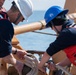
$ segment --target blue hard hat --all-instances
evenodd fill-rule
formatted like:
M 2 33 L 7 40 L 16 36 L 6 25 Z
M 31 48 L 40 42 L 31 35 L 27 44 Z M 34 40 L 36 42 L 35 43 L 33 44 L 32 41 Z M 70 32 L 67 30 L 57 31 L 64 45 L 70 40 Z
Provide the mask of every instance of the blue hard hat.
M 68 12 L 69 11 L 62 8 L 59 6 L 53 6 L 49 8 L 46 12 L 44 17 L 46 24 L 47 27 L 47 24 L 51 21 L 58 15 L 61 13 L 63 14 L 67 14 Z

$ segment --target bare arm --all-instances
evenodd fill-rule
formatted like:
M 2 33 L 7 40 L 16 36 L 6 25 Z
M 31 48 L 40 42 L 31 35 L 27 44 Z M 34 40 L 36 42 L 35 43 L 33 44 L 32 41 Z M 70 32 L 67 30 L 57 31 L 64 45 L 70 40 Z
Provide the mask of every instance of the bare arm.
M 57 65 L 59 65 L 63 67 L 67 66 L 71 64 L 70 60 L 66 57 L 64 60 L 56 64 Z M 53 71 L 57 69 L 56 68 L 55 64 L 49 63 L 48 66 L 49 69 Z
M 67 66 L 71 64 L 70 60 L 66 57 L 64 60 L 58 63 L 57 64 L 63 67 Z
M 45 71 L 43 67 L 48 60 L 49 60 L 51 56 L 50 56 L 45 52 L 39 64 L 38 65 L 38 69 L 42 71 L 42 72 L 46 72 Z
M 12 48 L 12 53 L 16 55 L 19 59 L 24 59 L 24 55 L 28 53 L 24 50 L 17 49 L 13 47 Z

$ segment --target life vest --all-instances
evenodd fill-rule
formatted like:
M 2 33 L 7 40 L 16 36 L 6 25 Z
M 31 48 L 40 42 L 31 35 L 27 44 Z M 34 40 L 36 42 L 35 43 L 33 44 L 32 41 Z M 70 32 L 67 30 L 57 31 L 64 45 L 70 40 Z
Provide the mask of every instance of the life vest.
M 72 46 L 71 46 L 65 49 L 64 50 L 64 51 L 71 62 L 76 66 L 76 45 Z

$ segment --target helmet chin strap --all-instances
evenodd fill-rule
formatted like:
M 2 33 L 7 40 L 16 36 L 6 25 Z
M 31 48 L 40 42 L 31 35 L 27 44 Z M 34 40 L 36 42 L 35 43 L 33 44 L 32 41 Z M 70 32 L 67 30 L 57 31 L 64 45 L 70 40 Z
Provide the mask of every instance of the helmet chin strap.
M 58 29 L 54 26 L 55 29 L 58 35 L 60 32 L 59 30 L 58 32 Z
M 14 22 L 15 24 L 21 16 L 21 13 L 19 13 L 18 16 Z

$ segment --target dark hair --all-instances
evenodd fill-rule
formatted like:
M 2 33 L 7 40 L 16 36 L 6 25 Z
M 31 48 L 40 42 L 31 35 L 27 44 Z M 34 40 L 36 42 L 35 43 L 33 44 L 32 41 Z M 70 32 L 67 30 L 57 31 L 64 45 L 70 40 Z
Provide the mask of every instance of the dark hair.
M 53 20 L 48 23 L 48 26 L 53 27 L 51 26 L 56 26 L 63 25 L 63 24 L 67 19 L 66 20 L 66 15 L 61 13 L 60 14 L 56 16 Z

